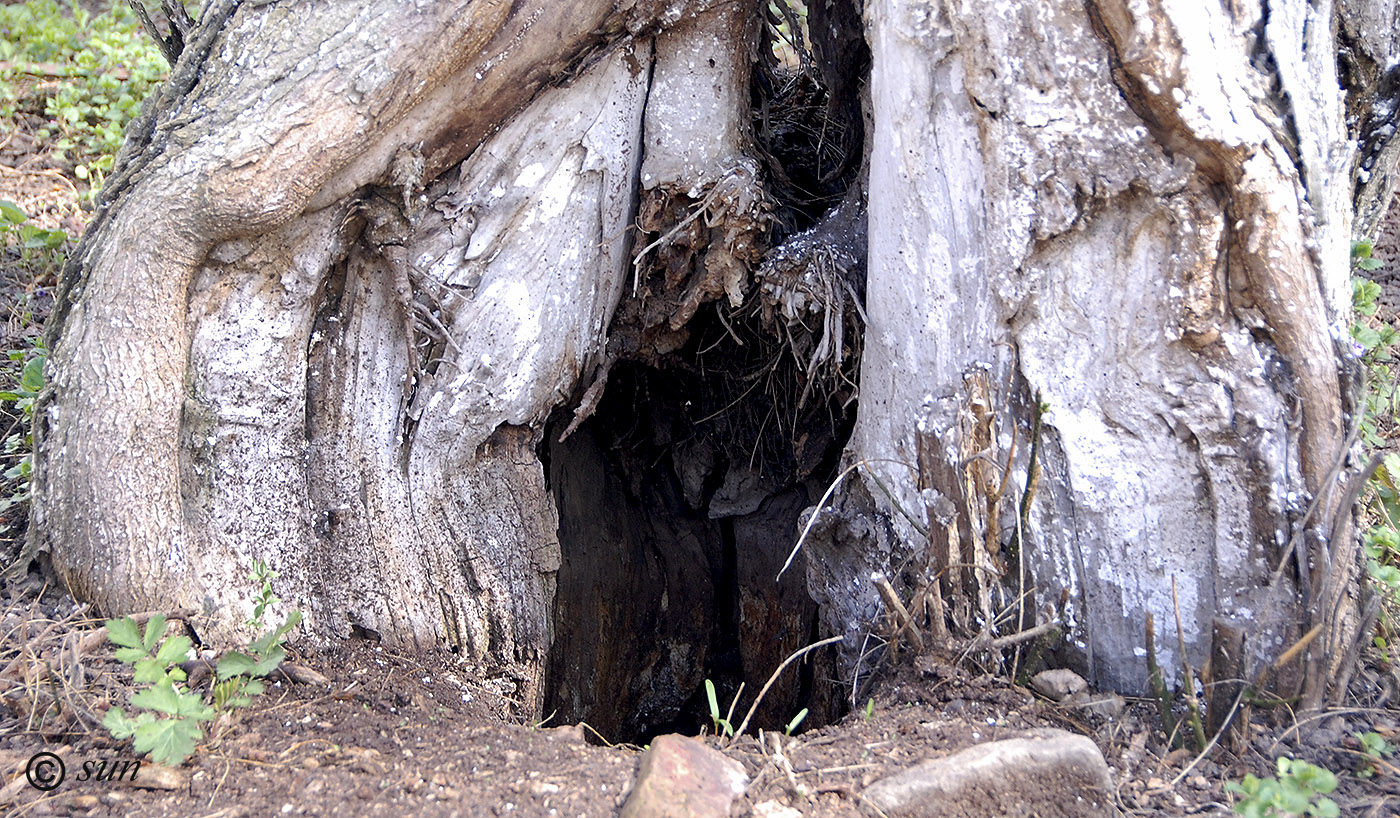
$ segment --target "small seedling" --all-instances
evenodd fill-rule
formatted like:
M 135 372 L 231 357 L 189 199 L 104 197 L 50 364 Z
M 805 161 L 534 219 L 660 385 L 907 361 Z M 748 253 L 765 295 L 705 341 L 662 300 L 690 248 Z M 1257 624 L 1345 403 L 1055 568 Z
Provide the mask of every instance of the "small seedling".
M 797 728 L 808 715 L 810 709 L 803 707 L 785 727 L 785 734 L 791 736 Z
M 1360 751 L 1367 761 L 1366 768 L 1358 772 L 1358 776 L 1362 778 L 1371 778 L 1377 771 L 1377 762 L 1395 753 L 1395 747 L 1379 734 L 1373 731 L 1355 733 L 1355 737 L 1361 746 Z
M 1341 814 L 1338 805 L 1326 795 L 1337 788 L 1335 773 L 1302 760 L 1280 757 L 1277 761 L 1278 777 L 1261 779 L 1249 773 L 1240 783 L 1228 782 L 1225 790 L 1241 796 L 1233 811 L 1249 818 L 1297 818 L 1301 816 L 1316 818 L 1336 818 Z
M 733 737 L 734 733 L 733 727 L 727 718 L 721 716 L 714 683 L 709 679 L 705 679 L 705 686 L 709 710 L 716 735 L 723 735 L 727 737 Z
M 257 587 L 253 615 L 246 623 L 255 631 L 262 631 L 264 626 L 263 619 L 267 608 L 280 603 L 280 598 L 276 596 L 272 589 L 271 582 L 281 575 L 270 568 L 264 559 L 254 559 L 253 568 L 249 576 L 249 581 Z
M 133 679 L 136 685 L 149 685 L 131 696 L 131 707 L 145 710 L 133 718 L 117 705 L 110 709 L 102 722 L 116 739 L 134 738 L 134 749 L 140 753 L 149 752 L 156 763 L 178 764 L 187 759 L 204 736 L 201 722 L 212 720 L 220 713 L 251 704 L 251 698 L 264 692 L 263 678 L 274 672 L 286 658 L 283 638 L 302 620 L 300 611 L 292 611 L 281 625 L 267 631 L 248 645 L 247 651 L 230 651 L 218 660 L 210 707 L 201 695 L 185 688 L 186 672 L 179 666 L 190 659 L 191 640 L 184 635 L 162 640 L 167 620 L 163 615 L 152 616 L 143 633 L 131 617 L 107 621 L 108 637 L 117 646 L 116 659 L 133 665 Z M 277 576 L 259 559 L 249 579 L 258 584 L 254 616 L 248 623 L 260 626 L 267 607 L 278 602 L 269 582 Z
M 728 738 L 733 738 L 735 734 L 733 723 L 734 711 L 744 690 L 744 683 L 740 684 L 726 714 L 721 716 L 714 683 L 706 678 L 705 685 L 709 710 L 716 735 L 722 735 Z
M 868 698 L 864 713 L 864 718 L 866 722 L 870 722 L 873 717 L 874 703 L 872 698 Z
M 212 720 L 216 714 L 214 709 L 206 705 L 201 696 L 184 688 L 186 674 L 179 664 L 189 660 L 191 641 L 187 636 L 177 636 L 162 640 L 167 621 L 163 615 L 155 615 L 147 623 L 143 634 L 130 616 L 106 622 L 109 639 L 119 647 L 115 654 L 118 660 L 133 665 L 134 683 L 148 685 L 131 696 L 131 706 L 143 710 L 134 719 L 119 706 L 111 707 L 102 722 L 116 739 L 134 738 L 133 747 L 139 753 L 150 753 L 153 760 L 162 764 L 179 764 L 190 755 L 203 736 L 202 722 Z
M 247 651 L 230 651 L 219 659 L 217 666 L 217 683 L 214 692 L 216 706 L 222 701 L 221 709 L 231 707 L 242 707 L 250 703 L 250 696 L 260 695 L 265 689 L 260 679 L 273 673 L 287 657 L 282 641 L 286 634 L 301 621 L 301 611 L 292 611 L 282 625 L 265 633 L 250 644 Z

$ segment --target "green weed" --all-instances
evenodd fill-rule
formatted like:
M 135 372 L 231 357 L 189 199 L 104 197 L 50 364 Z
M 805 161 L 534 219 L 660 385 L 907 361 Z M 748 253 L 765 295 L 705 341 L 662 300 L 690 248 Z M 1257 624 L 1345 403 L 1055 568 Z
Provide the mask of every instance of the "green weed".
M 214 719 L 219 713 L 250 705 L 252 697 L 264 692 L 263 679 L 275 671 L 285 659 L 284 637 L 301 621 L 301 613 L 293 610 L 282 624 L 265 632 L 251 642 L 246 650 L 228 651 L 216 664 L 216 681 L 210 692 L 210 703 L 184 685 L 187 677 L 180 664 L 190 660 L 190 638 L 181 635 L 162 640 L 167 620 L 158 614 L 147 623 L 144 634 L 130 617 L 106 621 L 110 641 L 119 646 L 115 658 L 133 665 L 133 683 L 146 686 L 132 695 L 130 705 L 143 711 L 134 717 L 118 706 L 111 707 L 102 722 L 116 739 L 134 738 L 133 748 L 139 753 L 150 753 L 153 760 L 163 764 L 182 764 L 203 738 L 203 722 Z M 265 609 L 278 601 L 269 582 L 278 575 L 257 559 L 249 579 L 259 584 L 253 621 L 260 630 Z
M 1233 811 L 1249 818 L 1293 818 L 1297 816 L 1314 816 L 1318 818 L 1335 818 L 1341 814 L 1338 805 L 1326 795 L 1337 788 L 1336 774 L 1302 760 L 1280 757 L 1277 761 L 1278 776 L 1262 779 L 1250 774 L 1239 783 L 1229 782 L 1225 785 L 1226 790 L 1241 796 Z
M 1356 774 L 1362 778 L 1370 778 L 1375 775 L 1380 762 L 1386 757 L 1393 755 L 1395 751 L 1395 747 L 1379 734 L 1373 731 L 1355 733 L 1354 735 L 1360 746 L 1360 752 L 1366 763 L 1365 767 Z
M 137 114 L 144 98 L 164 76 L 167 66 L 157 47 L 143 31 L 135 14 L 126 3 L 114 2 L 108 11 L 94 16 L 75 3 L 52 0 L 32 0 L 17 5 L 0 5 L 0 107 L 0 117 L 11 120 L 22 111 L 47 117 L 47 123 L 36 135 L 42 140 L 50 139 L 76 163 L 75 174 L 97 188 L 110 168 L 127 124 Z
M 134 738 L 133 748 L 140 753 L 149 753 L 155 762 L 165 764 L 179 764 L 190 755 L 203 736 L 202 722 L 214 719 L 217 711 L 204 703 L 202 696 L 187 689 L 184 684 L 187 676 L 180 664 L 189 660 L 191 641 L 187 636 L 177 636 L 162 640 L 167 621 L 163 615 L 155 615 L 147 623 L 143 634 L 135 621 L 128 617 L 108 620 L 106 624 L 110 641 L 117 645 L 116 658 L 133 666 L 133 679 L 136 684 L 146 686 L 131 696 L 131 705 L 144 711 L 132 718 L 121 706 L 113 706 L 104 717 L 103 724 L 116 739 Z
M 732 724 L 727 717 L 721 716 L 715 686 L 712 680 L 705 679 L 705 687 L 709 711 L 716 735 L 723 735 L 727 737 L 733 737 L 734 731 Z M 732 706 L 729 714 L 732 714 Z
M 1378 317 L 1381 288 L 1377 283 L 1358 276 L 1352 279 L 1352 301 L 1356 319 L 1351 326 L 1350 333 L 1354 351 L 1360 356 L 1366 372 L 1365 402 L 1361 428 L 1363 443 L 1372 449 L 1384 446 L 1386 428 L 1400 403 L 1400 393 L 1394 368 L 1396 347 L 1400 340 L 1400 332 Z M 1372 244 L 1367 241 L 1354 242 L 1352 253 L 1353 270 L 1359 273 L 1376 270 L 1382 262 L 1372 257 Z
M 809 709 L 804 707 L 794 717 L 785 727 L 785 734 L 791 736 L 796 729 L 805 719 L 809 713 Z
M 11 361 L 22 365 L 19 380 L 12 390 L 0 391 L 0 401 L 11 401 L 20 413 L 21 429 L 6 436 L 0 446 L 7 457 L 19 457 L 16 463 L 3 472 L 3 478 L 12 489 L 9 494 L 0 497 L 0 513 L 27 502 L 30 495 L 32 468 L 34 403 L 45 385 L 44 370 L 47 354 L 41 340 L 36 337 L 32 350 L 13 350 L 7 354 Z

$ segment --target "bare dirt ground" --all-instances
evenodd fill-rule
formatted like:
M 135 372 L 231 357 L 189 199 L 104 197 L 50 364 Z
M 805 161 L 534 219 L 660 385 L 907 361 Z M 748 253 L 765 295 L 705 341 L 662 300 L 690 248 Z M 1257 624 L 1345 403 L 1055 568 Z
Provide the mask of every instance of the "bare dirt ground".
M 206 741 L 182 767 L 163 771 L 144 761 L 135 782 L 96 779 L 96 764 L 136 759 L 128 742 L 114 741 L 99 724 L 107 707 L 127 702 L 131 668 L 116 661 L 106 640 L 88 638 L 101 622 L 37 574 L 0 590 L 0 814 L 16 816 L 260 816 L 264 815 L 605 816 L 617 813 L 634 778 L 642 748 L 605 745 L 584 726 L 534 726 L 515 716 L 509 697 L 462 673 L 453 656 L 403 655 L 365 641 L 329 653 L 294 653 L 292 662 L 325 675 L 325 683 L 278 681 L 251 707 L 215 723 Z M 728 742 L 711 736 L 706 740 L 743 764 L 752 781 L 735 814 L 765 815 L 778 803 L 812 816 L 878 815 L 860 796 L 866 785 L 915 763 L 1034 728 L 1056 727 L 1088 735 L 1100 747 L 1113 771 L 1119 809 L 1126 815 L 1229 815 L 1233 801 L 1222 785 L 1247 773 L 1269 774 L 1275 755 L 1308 758 L 1339 773 L 1342 815 L 1385 816 L 1400 814 L 1400 772 L 1387 763 L 1367 764 L 1351 734 L 1369 729 L 1395 740 L 1398 713 L 1371 704 L 1297 721 L 1284 709 L 1254 710 L 1247 738 L 1228 741 L 1203 760 L 1184 750 L 1169 751 L 1148 701 L 1131 702 L 1121 717 L 1105 718 L 1061 707 L 998 678 L 923 657 L 908 657 L 878 685 L 871 709 L 857 708 L 838 723 L 788 737 L 769 733 Z M 28 784 L 26 766 L 41 751 L 61 758 L 67 778 L 47 793 Z M 1378 695 L 1383 686 L 1373 679 L 1363 687 Z
M 95 765 L 136 759 L 128 742 L 114 741 L 100 724 L 105 711 L 131 695 L 130 667 L 114 660 L 112 646 L 92 635 L 102 620 L 33 570 L 24 579 L 0 583 L 0 816 L 164 816 L 374 815 L 473 816 L 605 816 L 617 813 L 637 772 L 641 747 L 607 746 L 584 726 L 534 726 L 517 714 L 507 691 L 465 674 L 451 655 L 405 655 L 368 642 L 352 642 L 333 652 L 293 651 L 292 662 L 323 675 L 324 682 L 277 681 L 253 706 L 220 719 L 184 766 L 162 771 L 143 761 L 135 783 L 97 779 Z M 705 739 L 743 764 L 752 781 L 735 814 L 770 815 L 781 804 L 811 816 L 879 814 L 861 798 L 865 786 L 912 764 L 1031 728 L 1057 727 L 1088 735 L 1100 747 L 1113 771 L 1118 807 L 1125 815 L 1228 815 L 1234 802 L 1223 784 L 1250 772 L 1268 776 L 1278 755 L 1306 758 L 1337 772 L 1341 783 L 1334 797 L 1348 816 L 1400 815 L 1400 769 L 1364 758 L 1353 734 L 1370 729 L 1398 741 L 1395 670 L 1377 659 L 1357 677 L 1352 706 L 1299 720 L 1285 707 L 1252 710 L 1245 734 L 1225 737 L 1206 758 L 1167 745 L 1152 702 L 1131 699 L 1122 715 L 1110 718 L 1061 707 L 975 667 L 907 655 L 878 683 L 869 712 L 861 701 L 841 722 L 795 734 Z M 0 198 L 20 203 L 41 227 L 62 227 L 76 238 L 84 221 L 72 165 L 34 139 L 35 122 L 0 122 Z M 47 315 L 54 273 L 7 253 L 0 264 L 0 311 L 5 349 L 25 349 Z M 62 760 L 67 778 L 50 792 L 30 786 L 25 771 L 41 751 Z M 9 534 L 0 556 L 8 564 L 23 530 L 22 508 L 0 519 Z M 13 428 L 21 419 L 9 408 L 0 426 Z M 11 363 L 3 377 L 12 383 L 17 368 Z

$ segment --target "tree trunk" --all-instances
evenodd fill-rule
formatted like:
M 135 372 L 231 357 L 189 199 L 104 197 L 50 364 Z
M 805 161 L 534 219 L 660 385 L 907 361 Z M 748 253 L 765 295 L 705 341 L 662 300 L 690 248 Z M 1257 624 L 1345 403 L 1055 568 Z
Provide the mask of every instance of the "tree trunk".
M 360 636 L 457 651 L 476 673 L 507 678 L 528 716 L 543 711 L 547 670 L 568 718 L 616 705 L 615 729 L 634 732 L 675 717 L 726 655 L 743 667 L 732 678 L 756 687 L 787 653 L 825 632 L 846 634 L 847 675 L 881 607 L 870 573 L 890 574 L 900 589 L 944 591 L 955 624 L 971 635 L 1027 590 L 1016 624 L 1063 616 L 1072 654 L 1103 687 L 1143 688 L 1142 618 L 1180 619 L 1187 651 L 1199 666 L 1216 616 L 1252 622 L 1246 647 L 1259 663 L 1322 624 L 1309 664 L 1314 694 L 1355 638 L 1350 601 L 1358 558 L 1344 491 L 1354 361 L 1345 352 L 1354 165 L 1335 68 L 1330 3 L 1272 10 L 1097 2 L 943 4 L 871 0 L 863 23 L 850 1 L 816 0 L 803 61 L 822 79 L 825 130 L 794 127 L 769 102 L 804 94 L 751 81 L 761 5 L 696 2 L 336 3 L 292 13 L 279 4 L 210 0 L 167 84 L 132 128 L 94 222 L 64 275 L 38 429 L 32 542 L 71 589 L 106 609 L 198 606 L 210 635 L 237 636 L 253 602 L 244 575 L 255 557 L 279 570 L 283 607 L 303 609 L 312 639 Z M 866 465 L 815 520 L 796 575 L 771 583 L 798 530 L 798 511 L 824 490 L 854 419 L 846 461 Z M 813 682 L 810 668 L 772 696 L 794 709 Z M 610 373 L 625 380 L 637 401 L 608 404 Z M 875 64 L 863 89 L 862 24 Z M 788 160 L 806 152 L 810 179 Z
M 534 450 L 544 419 L 595 361 L 625 278 L 650 50 L 644 28 L 679 10 L 641 3 L 625 13 L 603 4 L 341 4 L 306 16 L 271 5 L 211 3 L 165 90 L 134 129 L 100 215 L 67 276 L 66 305 L 52 336 L 52 390 L 40 435 L 35 530 L 64 582 L 108 611 L 189 604 L 211 612 L 214 634 L 234 633 L 252 605 L 244 575 L 252 557 L 266 558 L 281 574 L 283 604 L 306 611 L 309 632 L 324 637 L 368 633 L 423 646 L 448 646 L 515 677 L 528 710 L 537 710 L 559 557 L 554 512 Z M 568 69 L 582 74 L 565 88 L 548 90 Z
M 981 592 L 983 622 L 1027 587 L 1041 620 L 1062 614 L 1072 635 L 1071 649 L 1096 684 L 1127 691 L 1145 688 L 1144 621 L 1179 622 L 1191 662 L 1201 667 L 1215 615 L 1250 622 L 1251 670 L 1276 657 L 1312 625 L 1324 625 L 1307 664 L 1314 698 L 1355 638 L 1351 596 L 1359 560 L 1343 477 L 1357 362 L 1344 346 L 1350 306 L 1348 257 L 1354 155 L 1346 137 L 1331 35 L 1332 5 L 1143 6 L 1119 2 L 951 5 L 935 11 L 920 3 L 885 0 L 869 4 L 867 22 L 873 53 L 869 304 L 860 414 L 851 449 L 893 494 L 866 488 L 878 508 L 931 513 L 927 536 L 891 510 L 892 540 L 908 552 L 933 551 L 932 567 Z M 1000 555 L 1022 522 L 1024 579 Z M 867 549 L 866 559 L 845 569 L 850 577 L 885 568 L 888 558 Z M 1179 669 L 1173 638 L 1163 638 L 1164 668 Z M 1039 399 L 1048 404 L 1037 434 L 1033 429 Z M 856 609 L 847 603 L 835 620 L 851 623 Z M 1026 478 L 1031 456 L 1038 457 L 1038 479 Z M 1032 500 L 1022 520 L 1020 504 L 1029 483 Z M 866 513 L 852 495 L 850 514 Z

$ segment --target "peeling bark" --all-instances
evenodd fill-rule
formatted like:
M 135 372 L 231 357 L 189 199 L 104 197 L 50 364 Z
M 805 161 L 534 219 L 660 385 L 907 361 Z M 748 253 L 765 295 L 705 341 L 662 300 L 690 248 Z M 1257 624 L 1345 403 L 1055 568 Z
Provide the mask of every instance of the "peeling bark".
M 213 635 L 230 635 L 251 605 L 242 576 L 251 557 L 265 558 L 284 575 L 286 604 L 307 610 L 307 631 L 325 638 L 358 629 L 397 642 L 451 646 L 516 678 L 527 711 L 537 709 L 557 556 L 552 508 L 533 449 L 534 432 L 597 356 L 624 278 L 650 49 L 604 52 L 705 4 L 577 5 L 488 3 L 368 6 L 327 4 L 293 14 L 279 5 L 210 3 L 166 88 L 135 127 L 97 221 L 64 277 L 65 308 L 52 329 L 51 392 L 41 409 L 34 542 L 72 589 L 109 611 L 174 604 L 201 607 Z M 569 92 L 543 89 L 583 70 Z M 420 321 L 439 343 L 421 345 Z M 553 265 L 534 265 L 543 249 Z
M 1290 9 L 1117 2 L 927 6 L 887 0 L 869 7 L 876 137 L 871 159 L 870 321 L 854 456 L 868 461 L 906 512 L 926 509 L 904 472 L 916 462 L 916 419 L 938 444 L 919 466 L 958 513 L 950 561 L 1004 549 L 1014 515 L 976 500 L 986 464 L 1014 460 L 1013 485 L 1024 488 L 1026 446 L 1011 454 L 1012 429 L 1026 439 L 1032 392 L 1047 400 L 1042 477 L 1034 499 L 1025 560 L 1045 597 L 1070 592 L 1074 652 L 1099 686 L 1138 691 L 1147 680 L 1137 654 L 1144 615 L 1172 622 L 1171 577 L 1177 577 L 1187 650 L 1203 653 L 1214 614 L 1255 621 L 1249 643 L 1256 663 L 1275 657 L 1301 625 L 1329 621 L 1328 658 L 1349 645 L 1345 598 L 1357 562 L 1348 523 L 1335 543 L 1312 533 L 1349 514 L 1334 483 L 1347 435 L 1345 362 L 1337 348 L 1348 306 L 1349 183 L 1341 97 L 1330 52 L 1330 6 Z M 1324 497 L 1308 529 L 1304 575 L 1267 588 L 1312 495 Z M 960 420 L 988 401 L 1003 432 L 988 441 Z M 904 550 L 923 549 L 919 536 L 891 510 Z
M 553 625 L 561 523 L 549 479 L 584 486 L 604 454 L 581 449 L 546 469 L 537 456 L 547 417 L 582 394 L 572 432 L 599 403 L 614 361 L 656 365 L 684 347 L 702 306 L 720 303 L 719 322 L 742 307 L 796 359 L 788 485 L 749 463 L 687 463 L 705 447 L 671 441 L 683 503 L 731 523 L 747 675 L 770 659 L 757 643 L 786 651 L 810 636 L 811 612 L 793 578 L 768 597 L 754 578 L 774 568 L 768 542 L 805 496 L 837 423 L 806 434 L 813 383 L 841 379 L 848 398 L 865 322 L 859 415 L 847 460 L 868 466 L 813 522 L 805 576 L 822 631 L 846 634 L 850 659 L 884 606 L 870 579 L 908 565 L 912 584 L 939 582 L 955 628 L 973 635 L 1019 594 L 1023 564 L 1034 616 L 1067 615 L 1071 653 L 1102 688 L 1143 689 L 1142 620 L 1174 621 L 1173 577 L 1188 651 L 1199 666 L 1215 620 L 1246 623 L 1244 667 L 1270 661 L 1308 626 L 1325 626 L 1308 663 L 1308 703 L 1316 704 L 1355 635 L 1351 597 L 1358 561 L 1345 493 L 1354 365 L 1339 348 L 1349 309 L 1347 251 L 1353 208 L 1387 196 L 1394 44 L 1383 29 L 1387 3 L 1298 4 L 1201 6 L 1182 0 L 1053 0 L 1049 3 L 871 0 L 864 21 L 873 59 L 863 161 L 855 102 L 865 61 L 854 4 L 818 2 L 811 22 L 831 29 L 813 50 L 842 129 L 829 180 L 846 201 L 775 249 L 778 167 L 750 139 L 748 84 L 760 19 L 755 2 L 312 3 L 306 6 L 212 0 L 188 36 L 170 81 L 133 126 L 94 223 L 64 277 L 50 338 L 50 390 L 39 404 L 32 544 L 76 592 L 108 611 L 174 605 L 200 607 L 214 637 L 234 636 L 252 603 L 243 577 L 252 558 L 268 559 L 314 639 L 360 636 L 457 650 L 478 674 L 507 678 L 527 714 L 538 713 L 552 643 L 609 648 L 612 629 Z M 634 711 L 671 714 L 695 685 L 707 648 L 682 636 L 635 652 L 658 670 L 624 686 Z M 715 605 L 702 587 L 680 593 L 695 547 L 648 564 L 658 607 Z M 657 531 L 617 535 L 600 520 L 580 554 L 644 554 Z M 579 616 L 664 633 L 644 612 L 583 607 Z M 1349 98 L 1337 84 L 1334 23 L 1351 49 Z M 1031 450 L 1040 458 L 1038 487 L 1027 501 Z M 633 579 L 583 572 L 617 591 Z M 585 679 L 587 667 L 559 666 L 561 678 Z M 772 706 L 797 700 L 789 679 Z

